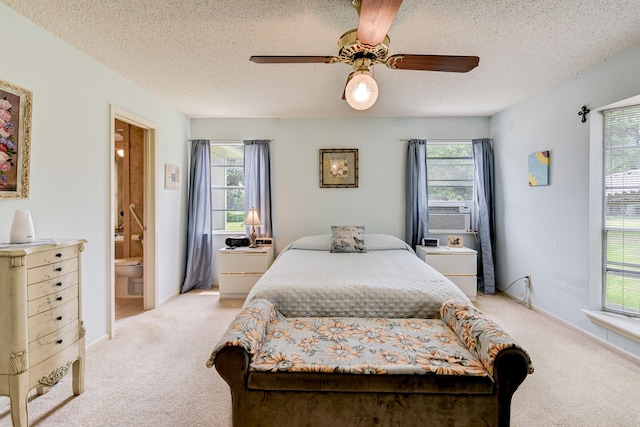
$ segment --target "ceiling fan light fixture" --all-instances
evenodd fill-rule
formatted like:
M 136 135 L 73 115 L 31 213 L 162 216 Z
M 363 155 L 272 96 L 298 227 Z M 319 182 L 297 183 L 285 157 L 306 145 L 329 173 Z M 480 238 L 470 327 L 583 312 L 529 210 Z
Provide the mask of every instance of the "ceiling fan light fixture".
M 360 70 L 354 72 L 352 77 L 347 84 L 345 90 L 345 97 L 348 104 L 353 108 L 357 110 L 365 110 L 371 107 L 376 102 L 378 95 L 378 86 L 370 72 L 364 70 Z

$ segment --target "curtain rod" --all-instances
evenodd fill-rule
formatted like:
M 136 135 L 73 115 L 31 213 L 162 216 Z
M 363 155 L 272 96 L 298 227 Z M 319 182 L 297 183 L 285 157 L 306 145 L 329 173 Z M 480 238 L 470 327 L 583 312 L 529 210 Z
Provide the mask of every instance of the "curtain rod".
M 414 139 L 424 139 L 428 141 L 438 141 L 447 142 L 452 141 L 450 142 L 459 141 L 470 141 L 474 138 L 464 138 L 450 139 L 430 138 L 432 139 L 426 138 L 411 138 Z M 400 141 L 406 142 L 410 141 L 410 139 L 400 139 Z
M 240 140 L 225 139 L 221 140 L 208 140 L 212 143 L 229 143 L 233 144 L 236 143 L 240 144 L 245 142 L 245 140 Z M 193 139 L 188 139 L 187 141 L 191 142 L 195 140 L 203 139 L 207 139 L 205 138 L 197 138 Z M 261 139 L 271 142 L 275 141 L 272 139 Z M 249 139 L 246 141 L 250 141 L 254 139 Z
M 238 140 L 225 139 L 221 140 L 209 140 L 210 142 L 215 143 L 241 143 L 245 142 L 242 140 Z M 189 139 L 186 141 L 191 142 L 196 140 L 207 139 L 205 138 L 195 138 L 193 139 Z

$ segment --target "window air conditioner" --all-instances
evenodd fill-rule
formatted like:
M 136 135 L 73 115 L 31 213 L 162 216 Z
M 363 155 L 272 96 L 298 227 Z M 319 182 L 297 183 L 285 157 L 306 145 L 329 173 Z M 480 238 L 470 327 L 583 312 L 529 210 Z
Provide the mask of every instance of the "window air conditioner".
M 429 207 L 429 226 L 430 230 L 448 230 L 465 231 L 470 230 L 470 210 L 468 206 L 441 206 L 437 207 Z

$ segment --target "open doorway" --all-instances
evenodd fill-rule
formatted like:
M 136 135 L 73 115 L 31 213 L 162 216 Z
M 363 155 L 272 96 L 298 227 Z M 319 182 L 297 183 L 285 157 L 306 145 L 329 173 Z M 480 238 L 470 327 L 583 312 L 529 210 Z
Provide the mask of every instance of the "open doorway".
M 127 111 L 111 106 L 110 158 L 111 162 L 111 239 L 111 274 L 110 289 L 111 321 L 110 336 L 114 337 L 116 329 L 116 300 L 120 302 L 129 300 L 128 306 L 141 311 L 153 309 L 158 306 L 156 240 L 156 201 L 155 168 L 156 124 Z

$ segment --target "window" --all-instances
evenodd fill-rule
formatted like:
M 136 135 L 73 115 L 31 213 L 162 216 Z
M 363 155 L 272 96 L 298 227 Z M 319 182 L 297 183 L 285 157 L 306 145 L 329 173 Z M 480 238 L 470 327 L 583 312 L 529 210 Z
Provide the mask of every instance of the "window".
M 470 220 L 474 197 L 474 167 L 472 145 L 470 140 L 462 140 L 460 141 L 428 141 L 426 146 L 429 214 L 430 231 L 443 230 L 466 231 L 470 229 Z
M 603 250 L 603 293 L 602 297 L 604 310 L 632 316 L 640 317 L 640 105 L 604 111 L 604 123 L 603 146 L 604 161 L 603 170 L 604 175 Z
M 217 143 L 211 142 L 211 185 L 212 207 L 212 223 L 213 231 L 237 231 L 244 232 L 243 222 L 245 218 L 244 159 L 244 143 Z

